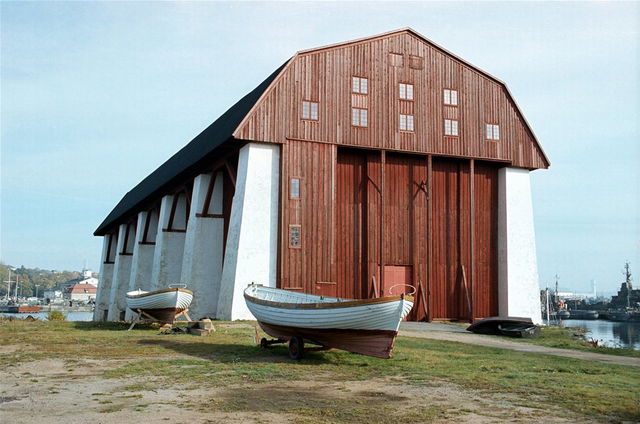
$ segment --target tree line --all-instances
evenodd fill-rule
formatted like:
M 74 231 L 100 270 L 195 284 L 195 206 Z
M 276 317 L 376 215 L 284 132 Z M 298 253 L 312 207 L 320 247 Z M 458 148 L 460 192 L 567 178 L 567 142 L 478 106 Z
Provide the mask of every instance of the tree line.
M 0 297 L 5 297 L 7 293 L 9 277 L 11 276 L 11 291 L 10 295 L 12 298 L 15 294 L 16 275 L 18 280 L 18 295 L 21 297 L 31 297 L 36 296 L 36 285 L 38 294 L 41 298 L 44 291 L 52 288 L 58 284 L 81 277 L 82 273 L 77 271 L 59 271 L 45 270 L 38 268 L 28 268 L 21 266 L 11 270 L 9 265 L 0 263 Z

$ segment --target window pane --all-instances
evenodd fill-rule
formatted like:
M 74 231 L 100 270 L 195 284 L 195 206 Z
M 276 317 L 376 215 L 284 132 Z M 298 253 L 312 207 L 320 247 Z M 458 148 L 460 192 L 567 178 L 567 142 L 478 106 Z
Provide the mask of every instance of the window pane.
M 399 86 L 399 96 L 401 99 L 405 99 L 406 97 L 406 85 L 401 83 Z
M 290 197 L 294 199 L 296 199 L 300 198 L 300 180 L 297 178 L 293 178 L 291 179 L 290 192 Z
M 457 91 L 455 90 L 451 90 L 451 105 L 456 105 L 458 104 L 457 97 Z
M 495 140 L 499 140 L 499 127 L 498 125 L 494 125 L 493 128 L 493 137 Z
M 457 136 L 458 134 L 458 121 L 454 120 L 452 122 L 452 135 Z
M 311 119 L 317 120 L 318 118 L 318 103 L 311 102 Z
M 400 117 L 400 130 L 406 130 L 407 128 L 407 116 L 401 114 Z
M 360 125 L 364 127 L 367 127 L 368 125 L 368 110 L 364 109 L 360 110 Z
M 296 226 L 292 226 L 291 228 L 290 226 L 290 247 L 300 247 L 300 227 Z
M 409 115 L 406 117 L 407 121 L 407 130 L 413 131 L 414 129 L 413 115 Z
M 303 104 L 302 117 L 308 119 L 310 116 L 310 106 L 309 102 L 303 102 Z
M 368 92 L 368 79 L 366 78 L 361 78 L 360 81 L 360 92 L 364 94 L 367 94 Z
M 353 77 L 352 80 L 352 92 L 358 93 L 359 91 L 360 93 L 360 85 L 359 80 L 361 80 L 357 77 Z
M 408 84 L 407 83 L 406 88 L 407 99 L 412 100 L 413 100 L 413 86 L 412 84 Z
M 492 139 L 492 126 L 491 124 L 487 124 L 486 127 L 486 138 L 488 139 Z
M 444 104 L 451 104 L 451 95 L 450 90 L 445 89 L 444 92 Z
M 444 131 L 445 129 L 445 135 L 451 135 L 451 121 L 447 119 L 445 119 L 444 123 L 445 125 Z
M 353 108 L 352 111 L 352 125 L 359 125 L 359 112 L 361 112 L 357 109 Z

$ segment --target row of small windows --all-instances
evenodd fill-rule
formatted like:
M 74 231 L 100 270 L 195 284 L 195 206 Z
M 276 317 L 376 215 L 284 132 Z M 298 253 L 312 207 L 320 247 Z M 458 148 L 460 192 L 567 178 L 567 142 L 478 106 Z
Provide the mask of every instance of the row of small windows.
M 368 109 L 360 108 L 352 108 L 352 125 L 359 127 L 368 127 Z M 414 115 L 399 114 L 399 129 L 402 131 L 414 131 Z M 459 122 L 456 120 L 448 119 L 444 119 L 444 134 L 447 136 L 459 136 Z M 303 102 L 312 104 L 306 108 L 303 107 L 303 118 L 316 120 L 318 119 L 317 110 L 317 103 Z M 493 124 L 486 124 L 486 139 L 491 140 L 499 140 L 499 125 Z M 315 117 L 309 117 L 314 115 L 315 112 Z M 305 109 L 307 113 L 305 117 Z
M 360 77 L 352 77 L 352 92 L 360 94 L 368 94 L 368 79 Z M 399 83 L 399 98 L 405 100 L 414 100 L 414 84 Z M 445 105 L 458 106 L 458 91 L 450 89 L 443 89 L 443 100 Z

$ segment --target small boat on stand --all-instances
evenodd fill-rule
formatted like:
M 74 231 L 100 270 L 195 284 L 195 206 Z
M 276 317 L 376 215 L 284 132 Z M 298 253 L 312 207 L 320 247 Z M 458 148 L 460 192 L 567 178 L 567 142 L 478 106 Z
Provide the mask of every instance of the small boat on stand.
M 289 354 L 292 359 L 300 359 L 305 351 L 304 343 L 311 343 L 320 347 L 306 350 L 326 350 L 334 348 L 365 355 L 382 358 L 390 358 L 400 323 L 408 314 L 413 306 L 413 297 L 407 295 L 391 296 L 358 300 L 328 297 L 289 291 L 252 284 L 247 287 L 244 293 L 246 304 L 262 329 L 276 340 L 262 339 L 261 346 L 266 347 L 271 344 L 289 342 Z
M 166 324 L 173 324 L 179 317 L 184 316 L 189 322 L 188 309 L 193 298 L 193 293 L 185 288 L 185 284 L 176 284 L 164 289 L 153 291 L 134 290 L 126 293 L 126 299 L 127 307 L 137 314 L 132 323 L 129 329 L 130 331 L 136 323 L 145 321 L 148 322 L 158 322 Z

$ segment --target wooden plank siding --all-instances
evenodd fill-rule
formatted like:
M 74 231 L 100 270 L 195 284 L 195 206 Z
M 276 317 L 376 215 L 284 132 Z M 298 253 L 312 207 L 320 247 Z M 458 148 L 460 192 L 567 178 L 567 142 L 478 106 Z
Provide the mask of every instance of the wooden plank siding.
M 474 252 L 475 266 L 473 270 L 473 288 L 472 286 L 474 318 L 482 318 L 498 315 L 498 259 L 497 255 L 498 243 L 498 168 L 495 164 L 476 162 L 474 172 L 474 229 L 475 245 Z
M 419 290 L 410 320 L 440 319 L 469 320 L 498 314 L 497 270 L 498 169 L 504 165 L 528 169 L 547 168 L 548 161 L 503 84 L 408 30 L 380 37 L 299 53 L 286 66 L 234 132 L 236 140 L 281 143 L 281 181 L 278 286 L 284 289 L 350 298 L 367 298 L 387 294 L 398 281 L 409 282 Z M 351 107 L 368 110 L 368 126 L 352 126 Z M 302 119 L 302 101 L 318 102 L 318 119 Z M 353 76 L 368 78 L 368 93 L 351 93 Z M 486 141 L 485 123 L 500 125 L 500 141 Z M 400 131 L 400 114 L 414 116 L 414 131 Z M 458 120 L 458 136 L 445 136 L 444 119 Z M 399 84 L 413 84 L 413 100 L 399 99 Z M 444 105 L 443 89 L 457 90 L 458 105 Z M 300 198 L 291 198 L 291 178 L 299 179 Z M 299 244 L 291 245 L 291 232 L 299 233 Z
M 238 139 L 282 143 L 286 140 L 303 140 L 361 147 L 500 161 L 515 167 L 534 169 L 548 167 L 548 162 L 504 85 L 408 31 L 336 47 L 314 50 L 297 54 L 274 81 L 235 131 L 233 136 Z M 368 127 L 351 126 L 351 107 L 368 107 Z M 302 119 L 302 100 L 319 102 L 319 120 Z M 368 78 L 368 95 L 353 95 L 351 85 L 353 75 Z M 399 129 L 399 113 L 415 115 L 415 131 L 402 133 Z M 459 137 L 444 137 L 443 118 L 459 120 Z M 414 84 L 414 101 L 399 100 L 399 82 Z M 500 124 L 500 140 L 496 142 L 486 140 L 485 123 Z M 458 90 L 458 106 L 444 106 L 443 88 Z M 415 69 L 409 66 L 411 56 L 424 59 L 424 69 Z M 394 66 L 389 56 L 393 53 L 403 56 L 403 66 Z

